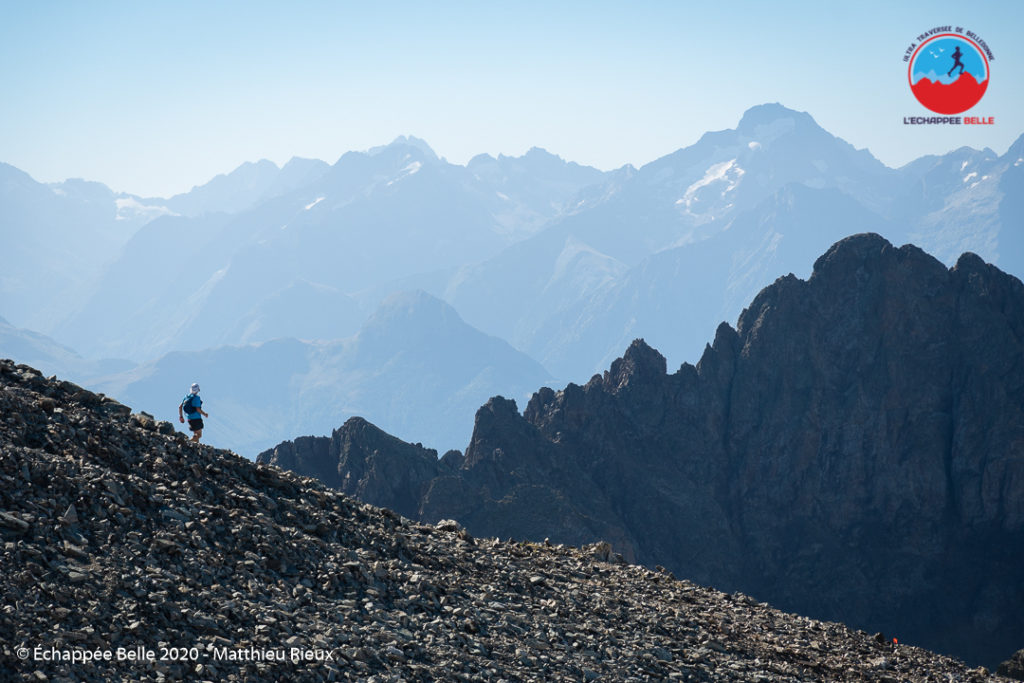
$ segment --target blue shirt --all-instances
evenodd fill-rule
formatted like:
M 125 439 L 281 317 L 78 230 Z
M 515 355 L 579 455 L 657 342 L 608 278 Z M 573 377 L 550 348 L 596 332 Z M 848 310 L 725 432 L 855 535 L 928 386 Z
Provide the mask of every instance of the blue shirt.
M 182 406 L 187 419 L 200 419 L 201 415 L 198 411 L 202 404 L 202 401 L 198 394 L 193 394 L 189 393 L 182 401 Z

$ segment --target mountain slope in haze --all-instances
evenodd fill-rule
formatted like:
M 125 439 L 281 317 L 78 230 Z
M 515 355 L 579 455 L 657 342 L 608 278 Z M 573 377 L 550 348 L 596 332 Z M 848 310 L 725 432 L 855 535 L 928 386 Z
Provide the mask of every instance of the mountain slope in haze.
M 474 326 L 502 337 L 539 360 L 558 377 L 582 381 L 602 368 L 634 336 L 656 339 L 669 359 L 696 361 L 702 341 L 720 321 L 736 319 L 746 302 L 780 272 L 807 273 L 808 254 L 818 253 L 834 241 L 863 229 L 878 232 L 896 243 L 914 242 L 951 266 L 959 254 L 971 250 L 1016 276 L 1024 275 L 1024 248 L 1017 248 L 1024 215 L 1016 199 L 1024 189 L 1021 174 L 1023 137 L 1002 158 L 989 151 L 959 150 L 940 157 L 927 157 L 894 170 L 819 127 L 809 115 L 774 104 L 748 109 L 735 129 L 708 133 L 697 143 L 581 193 L 582 202 L 569 214 L 554 220 L 544 231 L 509 248 L 488 261 L 463 268 L 450 279 L 443 296 Z M 566 251 L 590 253 L 592 277 L 568 281 L 559 277 Z M 686 332 L 678 337 L 664 334 L 665 308 Z M 606 265 L 615 264 L 610 278 Z
M 168 353 L 268 342 L 282 337 L 326 341 L 353 336 L 380 302 L 397 291 L 420 288 L 448 301 L 472 326 L 531 356 L 556 378 L 551 383 L 583 382 L 606 367 L 634 337 L 644 337 L 664 354 L 672 367 L 695 360 L 721 320 L 735 320 L 745 304 L 778 273 L 807 274 L 811 256 L 845 235 L 869 229 L 897 243 L 917 242 L 950 265 L 967 249 L 1019 276 L 1024 270 L 1024 137 L 1003 154 L 965 149 L 891 169 L 820 128 L 808 114 L 769 104 L 747 110 L 734 129 L 708 133 L 697 143 L 636 169 L 629 166 L 607 173 L 573 164 L 537 148 L 518 158 L 480 155 L 464 167 L 441 160 L 423 140 L 402 137 L 377 149 L 345 154 L 333 165 L 297 159 L 280 169 L 269 162 L 247 164 L 169 202 L 121 195 L 82 180 L 44 187 L 14 170 L 0 201 L 0 227 L 7 250 L 0 254 L 0 313 L 16 326 L 41 332 L 90 359 L 117 357 L 151 363 Z M 266 416 L 249 419 L 239 403 L 231 432 L 266 435 Z M 462 446 L 469 427 L 452 422 L 449 436 L 408 436 Z M 336 418 L 316 425 L 318 434 L 338 425 Z M 247 378 L 222 376 L 224 384 L 245 384 Z
M 243 344 L 284 337 L 326 340 L 346 337 L 358 332 L 358 323 L 363 316 L 360 303 L 336 289 L 298 279 L 264 299 L 247 314 L 238 320 L 236 328 L 228 332 L 228 338 Z
M 99 183 L 75 179 L 43 185 L 12 166 L 0 163 L 0 229 L 6 249 L 0 255 L 0 289 L 4 302 L 1 313 L 21 324 L 48 332 L 85 302 L 94 281 L 117 257 L 122 247 L 144 225 L 163 216 L 237 212 L 314 181 L 329 167 L 323 162 L 295 158 L 281 169 L 267 160 L 242 166 L 186 193 L 167 199 L 142 197 L 114 191 Z
M 645 262 L 661 252 L 674 249 L 700 251 L 702 241 L 729 233 L 734 222 L 756 223 L 758 210 L 793 201 L 794 186 L 840 196 L 860 214 L 877 216 L 899 186 L 898 172 L 819 127 L 810 115 L 770 103 L 748 109 L 735 129 L 707 133 L 696 143 L 607 182 L 607 191 L 592 191 L 572 213 L 557 220 L 542 233 L 512 247 L 483 264 L 464 269 L 453 278 L 444 295 L 474 326 L 502 337 L 536 357 L 545 357 L 556 376 L 584 379 L 604 365 L 611 341 L 647 332 L 628 313 L 615 315 L 613 302 L 601 309 L 613 290 L 630 286 L 617 277 L 605 287 L 560 287 L 552 293 L 548 284 L 556 275 L 563 252 L 571 243 L 618 267 L 620 276 L 634 268 L 650 271 Z M 706 269 L 719 267 L 712 263 L 651 284 L 654 296 L 640 297 L 637 317 L 657 320 L 659 313 L 648 306 L 653 299 L 665 301 L 660 292 L 708 291 L 707 275 L 715 285 L 743 289 L 739 305 L 771 281 L 763 274 L 743 268 L 741 248 L 769 237 L 767 228 L 754 235 L 748 227 L 724 257 L 732 269 L 726 282 Z M 838 224 L 811 245 L 817 251 L 848 233 L 845 217 L 826 202 L 811 202 L 818 215 L 802 218 L 802 222 L 814 227 Z M 586 326 L 595 318 L 608 318 L 613 337 L 579 334 L 581 344 L 573 348 L 548 342 L 552 330 L 575 330 L 583 313 Z M 678 297 L 683 317 L 703 335 L 722 319 L 719 307 L 700 306 L 698 297 Z M 784 272 L 806 266 L 787 258 L 775 264 Z M 689 351 L 688 347 L 665 349 L 673 358 Z M 725 319 L 738 315 L 738 308 L 726 311 Z M 552 353 L 572 361 L 563 366 Z M 699 252 L 688 261 L 701 262 Z M 872 228 L 884 219 L 871 220 Z
M 83 383 L 108 375 L 128 371 L 133 365 L 128 361 L 109 359 L 97 361 L 85 359 L 72 349 L 62 345 L 47 336 L 21 328 L 16 328 L 4 319 L 0 317 L 0 358 L 12 358 L 36 368 L 47 375 L 58 375 Z
M 200 216 L 207 213 L 237 213 L 261 204 L 268 200 L 314 182 L 329 169 L 329 164 L 319 160 L 304 159 L 295 157 L 279 169 L 272 161 L 264 159 L 254 163 L 250 162 L 243 164 L 230 173 L 217 176 L 201 186 L 194 187 L 189 192 L 176 195 L 166 200 L 149 200 L 154 203 L 161 203 L 176 214 L 187 216 Z
M 489 257 L 559 210 L 565 194 L 598 172 L 563 162 L 538 150 L 519 164 L 524 169 L 543 168 L 548 175 L 537 179 L 521 171 L 493 179 L 495 186 L 468 169 L 442 161 L 421 141 L 401 137 L 392 144 L 363 153 L 348 152 L 309 183 L 239 213 L 170 218 L 152 222 L 136 235 L 101 279 L 82 308 L 59 327 L 57 336 L 88 355 L 115 354 L 142 360 L 173 350 L 197 350 L 225 344 L 268 340 L 259 329 L 281 330 L 282 323 L 264 317 L 262 328 L 250 325 L 251 319 L 263 317 L 285 290 L 305 282 L 318 292 L 332 290 L 345 297 L 423 272 L 448 270 Z M 313 337 L 300 321 L 322 318 L 316 299 L 292 298 L 289 308 L 299 327 L 290 336 Z M 343 328 L 355 328 L 367 311 L 352 319 L 350 311 L 336 311 Z M 519 168 L 512 159 L 498 165 Z M 123 325 L 125 315 L 135 322 Z
M 450 306 L 422 292 L 397 293 L 382 304 L 353 337 L 327 342 L 314 342 L 285 338 L 239 347 L 225 347 L 195 352 L 175 352 L 123 374 L 105 378 L 91 386 L 109 395 L 116 395 L 163 419 L 176 420 L 178 404 L 192 381 L 200 381 L 209 418 L 203 440 L 251 455 L 297 433 L 325 434 L 350 415 L 365 415 L 395 434 L 446 449 L 464 449 L 469 441 L 473 411 L 496 392 L 526 397 L 537 385 L 551 380 L 546 370 L 505 343 L 467 326 Z
M 1024 284 L 969 253 L 950 269 L 914 246 L 894 247 L 878 235 L 864 234 L 841 240 L 816 261 L 809 280 L 786 275 L 759 293 L 733 328 L 723 323 L 698 363 L 668 374 L 664 357 L 639 339 L 601 376 L 558 392 L 545 388 L 535 393 L 520 416 L 514 402 L 496 396 L 479 410 L 466 457 L 452 455 L 430 472 L 416 449 L 394 448 L 358 421 L 348 422 L 329 439 L 288 442 L 260 455 L 260 461 L 306 466 L 311 474 L 330 472 L 346 491 L 389 496 L 386 503 L 426 521 L 453 517 L 475 534 L 522 537 L 577 544 L 603 537 L 630 560 L 667 567 L 683 576 L 752 594 L 784 608 L 901 635 L 899 639 L 993 665 L 1018 648 L 1024 625 L 1024 591 L 1018 579 L 1024 553 Z M 387 472 L 412 472 L 397 490 Z
M 909 186 L 904 199 L 895 209 L 912 215 L 913 227 L 910 237 L 930 246 L 937 257 L 947 262 L 967 248 L 991 260 L 1004 270 L 1019 275 L 1024 274 L 1024 250 L 1020 249 L 1020 227 L 1024 216 L 1016 202 L 1024 185 L 1021 181 L 1021 167 L 1024 163 L 1024 135 L 1001 157 L 989 149 L 979 151 L 968 148 L 961 148 L 940 157 L 928 156 L 912 162 L 900 170 Z
M 573 208 L 570 203 L 586 188 L 602 183 L 608 175 L 593 168 L 566 161 L 540 148 L 534 147 L 521 157 L 479 155 L 468 161 L 467 170 L 493 188 L 497 197 L 509 205 L 507 214 L 501 214 L 501 221 L 511 230 L 530 233 L 543 226 L 545 222 Z
M 0 630 L 12 636 L 1 644 L 6 677 L 30 680 L 186 680 L 307 681 L 401 678 L 407 680 L 770 680 L 878 680 L 882 675 L 912 681 L 997 679 L 954 660 L 913 647 L 897 646 L 847 627 L 780 612 L 741 594 L 728 595 L 640 567 L 624 566 L 603 543 L 579 549 L 474 538 L 451 519 L 430 527 L 357 502 L 318 483 L 208 447 L 188 444 L 166 424 L 66 382 L 44 380 L 33 369 L 0 360 L 0 411 L 18 418 L 0 424 L 0 492 L 0 555 L 5 579 L 0 585 Z
M 98 183 L 75 180 L 49 185 L 36 182 L 27 174 L 9 165 L 0 163 L 0 238 L 4 246 L 0 253 L 0 313 L 15 325 L 47 331 L 81 302 L 81 289 L 109 263 L 114 260 L 119 249 L 135 230 L 151 217 L 126 195 L 116 193 Z
M 333 165 L 295 158 L 281 169 L 266 161 L 245 165 L 169 201 L 110 194 L 100 201 L 88 182 L 41 189 L 14 182 L 11 198 L 0 201 L 0 216 L 25 204 L 36 212 L 25 228 L 48 221 L 36 202 L 52 203 L 58 190 L 86 223 L 86 207 L 99 206 L 123 233 L 113 245 L 52 250 L 67 241 L 46 231 L 8 230 L 10 265 L 0 276 L 4 316 L 15 324 L 48 334 L 90 358 L 116 356 L 143 362 L 168 352 L 264 341 L 280 335 L 322 339 L 352 333 L 382 299 L 400 289 L 423 288 L 448 301 L 474 326 L 539 359 L 556 377 L 584 381 L 634 336 L 650 337 L 670 359 L 695 360 L 699 341 L 723 319 L 734 320 L 743 304 L 777 272 L 807 272 L 796 252 L 813 252 L 853 230 L 874 229 L 896 243 L 915 242 L 950 265 L 967 249 L 1012 273 L 1024 276 L 1021 197 L 1024 137 L 1002 156 L 966 148 L 892 169 L 819 127 L 810 115 L 771 103 L 748 109 L 734 129 L 707 133 L 696 143 L 643 166 L 602 173 L 534 148 L 520 158 L 480 155 L 463 167 L 440 160 L 424 141 L 405 137 L 367 152 L 346 153 Z M 722 282 L 721 273 L 701 267 L 678 269 L 648 262 L 676 249 L 680 263 L 705 265 L 701 250 L 717 252 L 732 232 L 723 302 L 686 297 L 670 310 L 690 332 L 684 341 L 664 335 L 661 292 L 702 291 Z M 769 225 L 762 215 L 791 202 L 802 226 L 786 230 Z M 336 326 L 305 325 L 330 305 Z M 145 222 L 150 221 L 121 252 L 117 247 Z M 622 306 L 622 297 L 638 296 L 635 306 Z M 791 251 L 797 233 L 808 242 Z
M 546 366 L 559 368 L 565 376 L 584 378 L 609 365 L 634 338 L 641 336 L 665 355 L 673 366 L 698 357 L 720 320 L 735 319 L 746 304 L 778 273 L 791 272 L 803 277 L 810 275 L 810 264 L 833 243 L 860 230 L 892 234 L 892 224 L 837 189 L 815 189 L 794 182 L 733 219 L 728 229 L 699 242 L 664 250 L 605 280 L 604 285 L 550 313 L 524 341 L 524 349 Z

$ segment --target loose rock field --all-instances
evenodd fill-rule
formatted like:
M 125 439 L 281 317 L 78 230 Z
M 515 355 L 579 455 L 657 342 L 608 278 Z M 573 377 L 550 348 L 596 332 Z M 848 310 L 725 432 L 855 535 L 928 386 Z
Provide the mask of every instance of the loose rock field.
M 426 526 L 351 499 L 318 483 L 205 445 L 190 445 L 173 427 L 69 383 L 44 378 L 31 368 L 0 360 L 0 672 L 5 679 L 51 681 L 163 680 L 568 681 L 995 681 L 987 672 L 921 649 L 892 645 L 890 639 L 784 613 L 743 595 L 722 593 L 675 578 L 665 572 L 627 565 L 603 542 L 581 548 L 472 537 L 454 520 Z

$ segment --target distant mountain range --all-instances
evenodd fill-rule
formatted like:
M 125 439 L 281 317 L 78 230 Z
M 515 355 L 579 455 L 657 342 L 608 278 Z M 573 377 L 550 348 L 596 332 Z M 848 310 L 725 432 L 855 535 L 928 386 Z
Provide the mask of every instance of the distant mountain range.
M 371 415 L 390 432 L 443 450 L 466 448 L 472 428 L 471 417 L 479 405 L 498 392 L 523 397 L 551 378 L 541 366 L 500 339 L 488 336 L 466 325 L 450 306 L 422 292 L 397 293 L 384 302 L 354 336 L 329 342 L 302 341 L 285 338 L 239 347 L 227 346 L 209 350 L 171 353 L 131 370 L 91 381 L 93 386 L 134 406 L 149 407 L 159 419 L 176 420 L 178 406 L 192 378 L 200 379 L 211 416 L 203 439 L 242 453 L 253 454 L 295 434 L 324 434 L 352 415 Z
M 80 180 L 45 186 L 10 166 L 0 165 L 0 312 L 15 329 L 40 335 L 86 360 L 121 358 L 148 368 L 164 363 L 180 369 L 175 387 L 202 378 L 165 355 L 184 352 L 223 355 L 226 368 L 244 366 L 226 358 L 255 353 L 244 346 L 291 338 L 290 348 L 346 349 L 335 341 L 355 336 L 382 302 L 398 292 L 423 291 L 448 303 L 476 334 L 501 338 L 561 382 L 582 382 L 608 365 L 634 337 L 645 337 L 675 365 L 696 359 L 720 321 L 736 321 L 744 304 L 781 273 L 807 274 L 811 257 L 846 235 L 870 229 L 898 243 L 914 242 L 950 265 L 964 251 L 973 251 L 1011 273 L 1024 274 L 1024 137 L 1002 155 L 965 148 L 892 169 L 821 129 L 810 115 L 769 103 L 747 110 L 736 129 L 707 133 L 697 143 L 645 165 L 604 172 L 569 162 L 536 147 L 520 157 L 480 155 L 462 167 L 439 158 L 424 141 L 407 136 L 366 152 L 348 152 L 333 164 L 296 158 L 281 168 L 268 161 L 251 163 L 169 199 L 135 197 Z M 271 437 L 262 426 L 239 420 L 219 436 L 236 445 Z M 96 382 L 114 366 L 58 365 L 73 369 L 78 381 Z M 164 411 L 167 398 L 155 384 L 137 394 L 147 398 L 138 408 Z M 438 444 L 460 443 L 466 434 L 453 432 L 434 441 L 433 431 L 407 438 Z M 311 416 L 321 408 L 299 395 L 296 415 Z M 20 347 L 0 345 L 0 355 L 17 356 Z M 245 385 L 246 378 L 223 375 L 225 384 Z M 103 386 L 125 386 L 122 379 L 103 379 Z M 154 376 L 140 369 L 139 383 Z M 386 405 L 384 398 L 359 405 Z M 384 424 L 383 414 L 365 416 Z
M 450 280 L 444 295 L 473 325 L 502 337 L 541 361 L 554 375 L 579 382 L 600 371 L 635 336 L 651 337 L 674 364 L 694 360 L 719 322 L 736 320 L 744 303 L 781 273 L 808 273 L 809 258 L 844 236 L 865 230 L 877 231 L 896 242 L 915 242 L 949 264 L 964 250 L 981 254 L 1012 273 L 1024 274 L 1024 250 L 1016 249 L 1024 219 L 1016 199 L 1024 190 L 1020 171 L 1024 149 L 1024 137 L 1000 158 L 991 151 L 958 150 L 942 157 L 925 157 L 895 171 L 819 128 L 810 116 L 772 104 L 748 110 L 736 129 L 706 134 L 699 142 L 609 182 L 610 187 L 590 190 L 575 208 L 539 234 L 509 248 L 489 261 L 466 268 Z
M 401 138 L 389 146 L 366 153 L 347 153 L 332 167 L 308 174 L 316 180 L 239 212 L 163 217 L 148 224 L 128 241 L 117 260 L 106 271 L 83 306 L 53 331 L 83 353 L 123 356 L 140 360 L 174 349 L 196 350 L 217 345 L 269 340 L 281 326 L 266 316 L 275 299 L 287 298 L 293 317 L 310 320 L 330 315 L 336 323 L 333 336 L 355 329 L 378 301 L 359 308 L 349 300 L 360 292 L 421 273 L 450 270 L 491 256 L 555 214 L 564 198 L 601 173 L 562 161 L 537 149 L 519 160 L 476 158 L 468 169 L 439 160 L 423 142 Z M 291 163 L 274 176 L 267 164 L 241 169 L 190 193 L 217 207 L 228 205 L 222 187 L 263 187 L 287 173 Z M 318 288 L 319 293 L 336 292 L 334 305 L 325 310 L 321 296 L 307 300 L 287 293 L 296 286 Z M 288 336 L 318 339 L 322 326 L 309 330 L 298 320 Z M 119 323 L 128 315 L 134 323 L 127 327 Z
M 290 439 L 258 457 L 425 522 L 457 518 L 473 534 L 577 545 L 603 538 L 631 561 L 664 567 L 697 581 L 743 592 L 789 610 L 846 623 L 992 666 L 1021 645 L 1024 611 L 1020 571 L 1024 557 L 1024 284 L 972 254 L 963 254 L 951 270 L 913 245 L 896 248 L 878 235 L 864 234 L 841 240 L 815 261 L 810 278 L 781 277 L 751 300 L 734 327 L 722 323 L 697 363 L 669 372 L 664 356 L 639 339 L 589 383 L 538 389 L 520 413 L 516 402 L 497 395 L 478 410 L 469 448 L 437 460 L 436 454 L 394 438 L 361 419 L 351 419 L 327 437 Z
M 125 202 L 125 197 L 114 193 L 101 184 L 75 180 L 49 186 L 38 183 L 22 171 L 0 162 L 0 235 L 3 245 L 0 255 L 0 314 L 18 326 L 49 333 L 61 321 L 67 318 L 84 300 L 85 289 L 117 255 L 122 245 L 149 218 L 138 213 L 123 213 L 117 202 Z

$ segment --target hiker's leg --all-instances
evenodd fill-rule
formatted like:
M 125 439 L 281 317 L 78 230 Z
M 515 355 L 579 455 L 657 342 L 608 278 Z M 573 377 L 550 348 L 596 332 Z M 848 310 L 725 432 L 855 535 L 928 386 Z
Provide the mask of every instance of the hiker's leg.
M 198 443 L 200 439 L 202 434 L 202 430 L 196 430 L 193 434 L 191 441 Z

